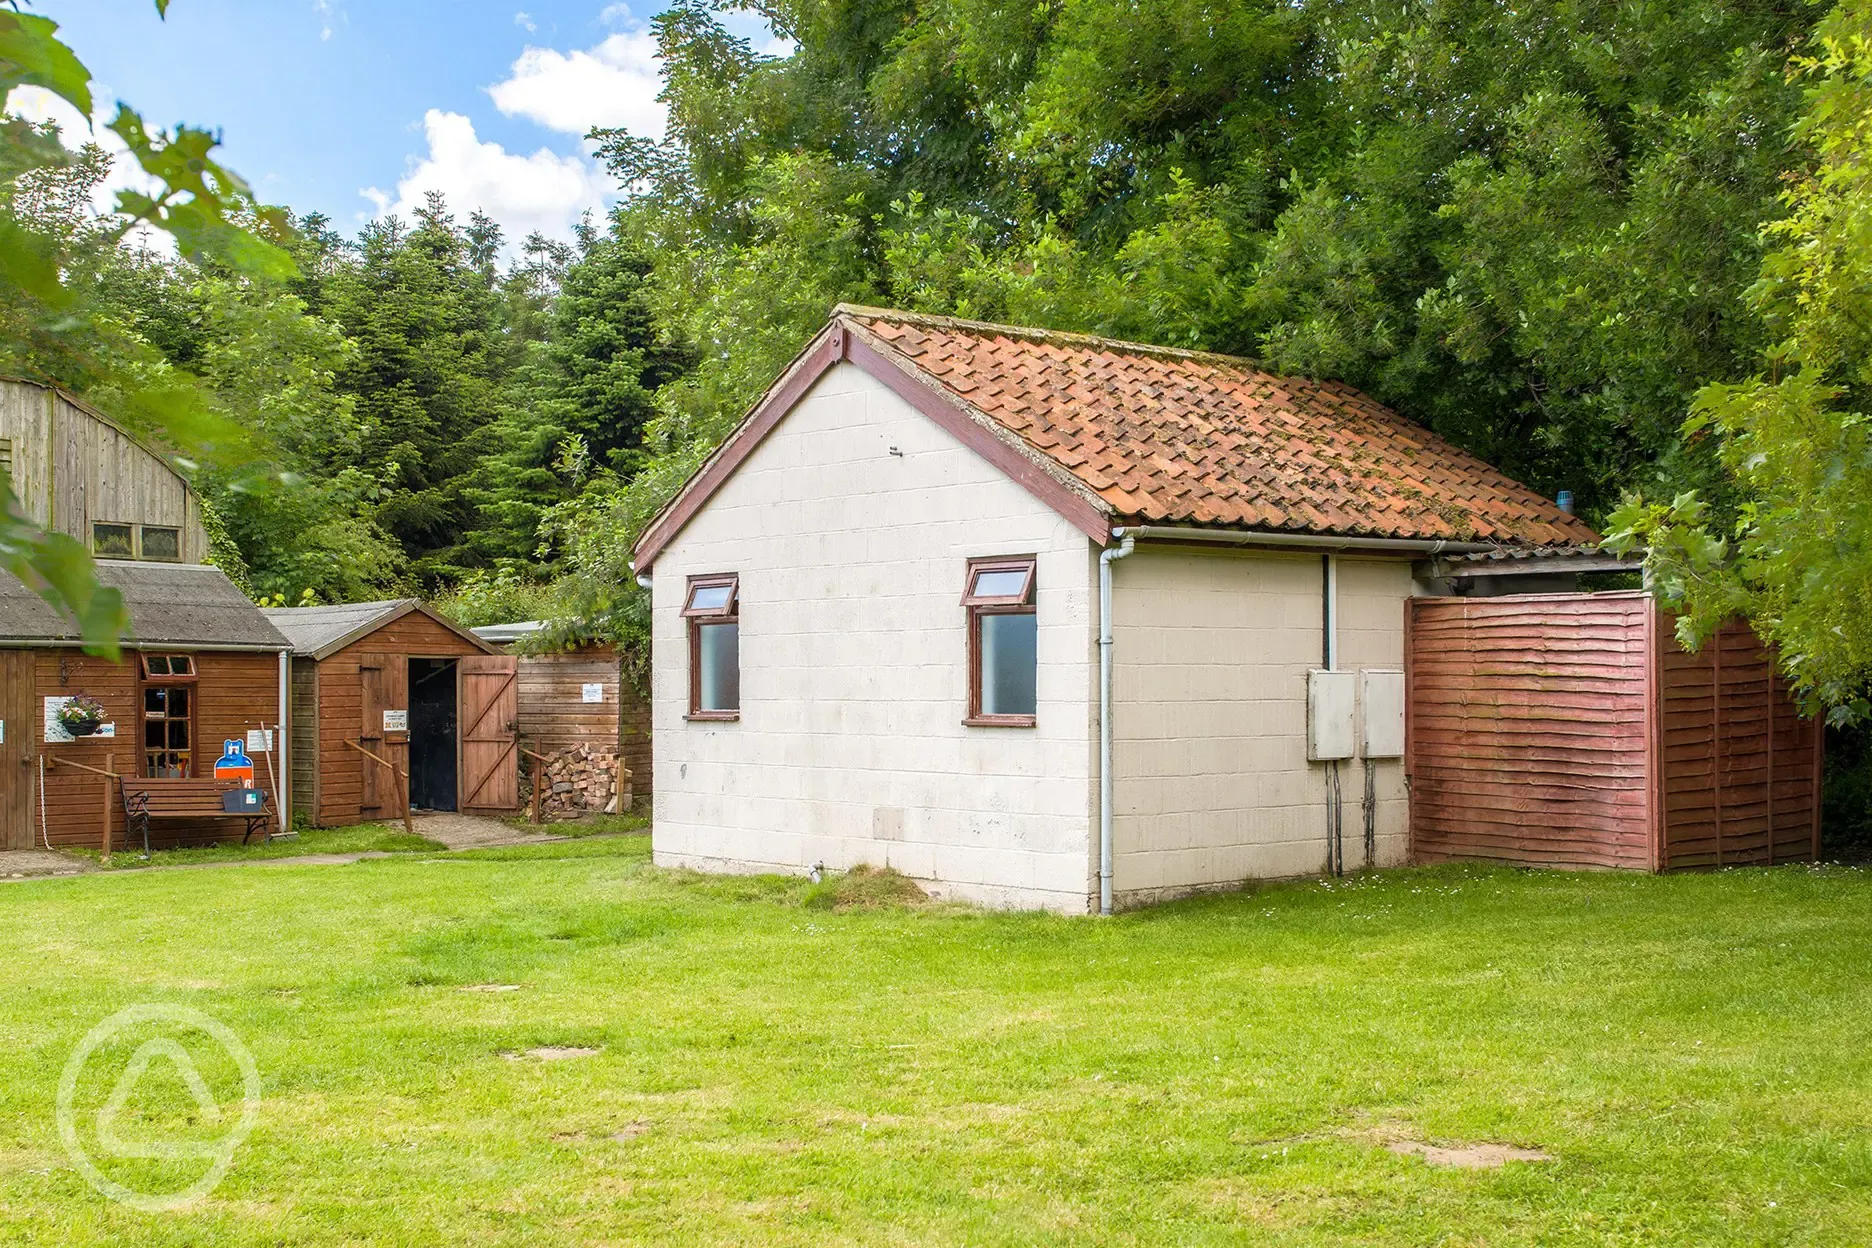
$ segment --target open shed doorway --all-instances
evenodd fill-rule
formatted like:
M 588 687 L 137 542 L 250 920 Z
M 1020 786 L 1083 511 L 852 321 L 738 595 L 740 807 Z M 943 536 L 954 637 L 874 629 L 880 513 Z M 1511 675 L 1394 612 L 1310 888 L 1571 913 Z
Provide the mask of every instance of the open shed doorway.
M 410 800 L 412 809 L 454 812 L 458 805 L 458 696 L 456 659 L 411 658 L 408 662 L 409 696 L 409 742 Z

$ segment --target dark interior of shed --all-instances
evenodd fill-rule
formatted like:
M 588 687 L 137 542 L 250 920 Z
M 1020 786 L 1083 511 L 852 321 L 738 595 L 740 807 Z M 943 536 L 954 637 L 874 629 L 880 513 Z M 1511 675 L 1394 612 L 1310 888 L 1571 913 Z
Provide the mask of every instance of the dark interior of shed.
M 456 660 L 413 658 L 409 659 L 409 739 L 410 799 L 412 808 L 439 811 L 457 810 L 458 722 Z

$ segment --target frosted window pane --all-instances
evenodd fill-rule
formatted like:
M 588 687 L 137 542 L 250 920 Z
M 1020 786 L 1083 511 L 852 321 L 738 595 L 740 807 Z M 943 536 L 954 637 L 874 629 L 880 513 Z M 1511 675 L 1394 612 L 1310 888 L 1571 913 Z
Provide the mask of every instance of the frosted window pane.
M 738 623 L 702 624 L 699 629 L 699 690 L 698 709 L 706 711 L 739 710 Z
M 990 715 L 1035 715 L 1037 703 L 1037 614 L 984 614 L 980 616 L 981 692 L 981 712 Z

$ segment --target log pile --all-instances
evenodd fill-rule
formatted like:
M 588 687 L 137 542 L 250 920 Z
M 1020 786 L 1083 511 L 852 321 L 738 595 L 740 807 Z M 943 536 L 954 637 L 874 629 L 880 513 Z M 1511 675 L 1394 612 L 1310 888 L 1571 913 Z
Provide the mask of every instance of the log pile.
M 546 756 L 550 761 L 540 764 L 540 816 L 542 820 L 573 819 L 592 814 L 628 811 L 632 802 L 631 773 L 622 766 L 618 747 L 584 744 L 556 751 Z M 530 804 L 532 775 L 530 767 L 522 779 L 522 801 Z

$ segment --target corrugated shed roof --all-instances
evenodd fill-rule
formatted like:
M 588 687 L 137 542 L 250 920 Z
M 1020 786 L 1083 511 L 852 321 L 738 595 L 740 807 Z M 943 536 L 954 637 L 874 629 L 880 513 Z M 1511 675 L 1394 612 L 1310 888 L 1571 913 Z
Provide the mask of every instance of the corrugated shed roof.
M 1396 538 L 1562 545 L 1596 542 L 1598 534 L 1553 502 L 1347 385 L 1269 374 L 1247 360 L 1069 334 L 842 305 L 834 315 L 1075 476 L 1112 508 L 1115 523 L 1143 523 Z
M 508 645 L 541 632 L 546 626 L 544 619 L 474 627 L 470 630 L 474 635 L 491 644 L 498 645 Z
M 209 566 L 101 560 L 96 564 L 100 582 L 122 593 L 132 624 L 127 643 L 148 646 L 213 646 L 276 650 L 287 648 L 288 642 L 266 617 L 220 570 Z M 76 625 L 12 575 L 0 571 L 0 646 L 7 641 L 45 642 L 82 640 Z

